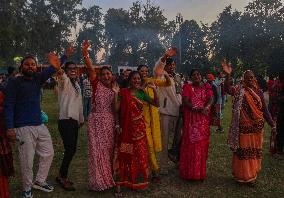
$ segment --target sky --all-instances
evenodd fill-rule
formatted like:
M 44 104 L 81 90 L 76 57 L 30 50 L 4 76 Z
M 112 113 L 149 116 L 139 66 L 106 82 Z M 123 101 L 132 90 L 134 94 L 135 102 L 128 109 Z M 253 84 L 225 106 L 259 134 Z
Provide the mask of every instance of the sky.
M 203 23 L 207 23 L 209 24 L 216 20 L 218 16 L 226 6 L 232 4 L 233 9 L 236 9 L 243 12 L 244 7 L 252 0 L 151 0 L 155 5 L 159 5 L 164 11 L 166 17 L 170 20 L 175 20 L 176 13 L 181 13 L 184 19 L 185 20 L 189 20 L 193 19 L 198 22 L 202 21 Z M 83 0 L 84 7 L 88 7 L 95 4 L 101 7 L 104 13 L 110 8 L 122 8 L 127 9 L 132 6 L 132 4 L 136 0 Z M 145 2 L 147 0 L 139 0 Z

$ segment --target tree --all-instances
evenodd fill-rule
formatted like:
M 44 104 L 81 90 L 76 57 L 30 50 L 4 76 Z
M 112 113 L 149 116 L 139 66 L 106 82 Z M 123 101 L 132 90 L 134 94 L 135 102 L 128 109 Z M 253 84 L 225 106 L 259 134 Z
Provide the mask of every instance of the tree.
M 127 35 L 129 31 L 131 22 L 130 19 L 129 14 L 127 10 L 121 9 L 109 9 L 104 17 L 105 25 L 105 33 L 106 41 L 105 48 L 106 52 L 107 60 L 111 65 L 126 64 L 127 62 L 127 52 L 130 50 L 127 48 L 129 41 Z
M 25 6 L 28 0 L 17 0 L 13 1 L 5 0 L 1 0 L 0 3 L 0 59 L 1 65 L 13 65 L 13 57 L 24 52 L 26 42 L 25 37 L 27 33 L 25 26 L 24 14 Z
M 205 38 L 206 34 L 202 30 L 200 26 L 198 25 L 196 21 L 192 20 L 188 21 L 189 20 L 185 20 L 181 25 L 179 32 L 176 33 L 173 39 L 173 45 L 178 47 L 179 39 L 181 39 L 181 51 L 181 55 L 182 61 L 179 69 L 180 71 L 185 73 L 189 73 L 191 68 L 198 68 L 203 69 L 208 63 L 208 54 L 207 47 L 205 42 Z M 180 63 L 179 56 L 176 62 Z
M 241 31 L 243 27 L 240 25 L 241 13 L 237 11 L 232 11 L 231 5 L 226 7 L 215 22 L 213 22 L 209 30 L 208 35 L 210 53 L 211 53 L 214 59 L 220 62 L 224 59 L 230 60 L 233 64 L 236 63 L 237 59 L 240 54 L 240 41 L 242 37 L 242 33 Z
M 104 47 L 104 35 L 103 30 L 104 32 L 104 27 L 101 22 L 103 14 L 102 15 L 101 8 L 98 6 L 94 5 L 88 9 L 84 8 L 82 9 L 81 14 L 79 18 L 79 22 L 82 24 L 82 28 L 79 32 L 79 34 L 77 38 L 77 48 L 78 46 L 75 56 L 78 62 L 80 62 L 81 57 L 80 48 L 81 43 L 86 39 L 90 40 L 92 44 L 92 48 L 91 46 L 92 51 L 90 54 L 91 58 L 96 62 L 96 56 L 99 51 Z

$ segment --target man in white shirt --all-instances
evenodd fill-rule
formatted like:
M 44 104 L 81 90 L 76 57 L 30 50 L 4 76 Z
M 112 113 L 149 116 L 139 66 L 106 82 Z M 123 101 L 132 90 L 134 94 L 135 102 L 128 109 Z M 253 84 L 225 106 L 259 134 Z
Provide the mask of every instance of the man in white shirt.
M 63 188 L 68 191 L 74 191 L 73 183 L 67 177 L 68 173 L 68 169 L 74 155 L 76 151 L 77 145 L 78 133 L 80 126 L 84 123 L 83 108 L 82 98 L 81 91 L 78 81 L 78 69 L 75 63 L 71 62 L 65 62 L 65 71 L 58 72 L 58 90 L 59 112 L 59 116 L 58 127 L 63 143 L 65 151 L 61 166 L 59 171 L 59 175 L 56 179 L 61 186 Z
M 161 170 L 161 174 L 168 174 L 168 150 L 169 136 L 170 132 L 174 133 L 177 127 L 180 111 L 180 107 L 182 103 L 181 98 L 181 94 L 182 86 L 181 79 L 178 74 L 174 73 L 176 65 L 174 61 L 171 57 L 176 54 L 176 49 L 170 48 L 164 55 L 164 56 L 159 59 L 154 68 L 154 73 L 157 77 L 164 78 L 164 73 L 166 73 L 170 76 L 171 82 L 171 86 L 167 87 L 158 87 L 158 91 L 160 102 L 160 108 L 159 108 L 161 124 L 162 136 L 162 141 L 163 149 L 161 155 L 161 165 L 160 163 Z

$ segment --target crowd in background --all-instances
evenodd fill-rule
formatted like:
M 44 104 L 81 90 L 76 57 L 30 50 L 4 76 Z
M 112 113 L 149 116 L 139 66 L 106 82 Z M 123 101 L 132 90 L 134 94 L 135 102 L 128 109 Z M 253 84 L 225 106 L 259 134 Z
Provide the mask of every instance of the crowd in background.
M 56 180 L 61 187 L 68 191 L 74 191 L 76 183 L 69 178 L 69 168 L 77 149 L 78 133 L 83 124 L 87 124 L 88 142 L 88 189 L 94 191 L 101 191 L 111 188 L 115 188 L 115 196 L 122 197 L 122 187 L 134 189 L 146 189 L 150 182 L 159 183 L 162 175 L 167 175 L 171 169 L 170 160 L 177 165 L 182 179 L 202 181 L 206 179 L 206 164 L 210 139 L 210 126 L 216 126 L 216 133 L 223 133 L 222 121 L 225 105 L 228 99 L 228 95 L 232 95 L 232 120 L 229 131 L 228 144 L 233 153 L 232 168 L 233 177 L 239 182 L 249 184 L 254 183 L 261 168 L 262 150 L 264 126 L 265 120 L 272 127 L 270 152 L 278 157 L 283 156 L 284 136 L 283 124 L 284 112 L 284 75 L 281 71 L 278 78 L 272 78 L 267 82 L 261 77 L 256 78 L 252 71 L 245 71 L 241 79 L 234 84 L 232 76 L 232 66 L 224 61 L 222 65 L 223 71 L 219 72 L 216 76 L 210 73 L 203 75 L 199 69 L 194 69 L 188 74 L 188 78 L 175 72 L 176 66 L 173 58 L 176 54 L 176 48 L 170 48 L 156 63 L 151 77 L 148 65 L 139 65 L 136 71 L 126 70 L 115 76 L 109 67 L 103 67 L 98 71 L 94 70 L 88 51 L 90 44 L 86 40 L 82 45 L 82 52 L 87 71 L 80 76 L 76 63 L 66 60 L 73 52 L 73 48 L 68 48 L 65 54 L 60 58 L 54 53 L 49 54 L 48 59 L 50 66 L 40 72 L 36 72 L 37 62 L 33 56 L 28 56 L 23 59 L 20 66 L 20 72 L 16 75 L 13 70 L 8 72 L 9 76 L 1 82 L 0 93 L 0 197 L 9 198 L 8 178 L 14 174 L 12 150 L 10 143 L 17 143 L 23 187 L 22 198 L 32 198 L 32 188 L 51 193 L 55 188 L 46 181 L 54 154 L 52 139 L 47 127 L 43 123 L 42 111 L 40 105 L 42 88 L 47 81 L 55 81 L 59 106 L 58 121 L 58 128 L 64 148 L 64 153 Z M 35 154 L 39 155 L 39 167 L 35 180 L 33 176 L 33 160 Z M 269 105 L 265 100 L 264 92 L 269 92 Z M 174 138 L 170 142 L 172 134 Z

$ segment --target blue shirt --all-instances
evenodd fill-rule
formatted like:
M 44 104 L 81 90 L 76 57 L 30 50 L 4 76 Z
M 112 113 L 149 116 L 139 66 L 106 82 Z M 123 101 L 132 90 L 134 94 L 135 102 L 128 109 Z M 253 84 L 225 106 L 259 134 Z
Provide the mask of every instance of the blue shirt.
M 14 78 L 9 81 L 5 90 L 5 94 L 4 109 L 6 124 L 7 129 L 16 128 L 27 126 L 37 126 L 42 124 L 40 102 L 40 94 L 42 85 L 56 72 L 55 68 L 51 66 L 48 67 L 41 72 L 34 75 L 32 79 L 28 79 L 23 76 L 19 76 Z M 61 63 L 64 63 L 67 58 L 65 55 L 61 57 Z

